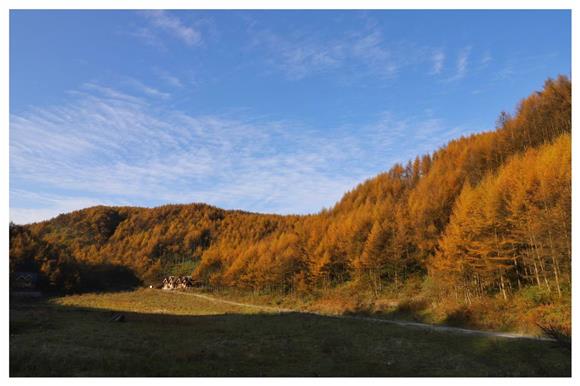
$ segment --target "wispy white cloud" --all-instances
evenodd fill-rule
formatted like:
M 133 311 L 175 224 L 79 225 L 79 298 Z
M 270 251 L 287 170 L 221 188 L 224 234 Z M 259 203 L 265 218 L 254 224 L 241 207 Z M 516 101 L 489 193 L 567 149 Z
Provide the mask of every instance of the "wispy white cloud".
M 161 80 L 163 81 L 170 86 L 180 88 L 184 87 L 183 83 L 179 77 L 170 74 L 166 72 L 162 72 L 160 75 Z
M 450 77 L 445 80 L 451 82 L 456 81 L 463 79 L 467 75 L 469 67 L 470 62 L 471 46 L 467 46 L 460 51 L 458 55 L 456 60 L 456 64 L 455 73 Z
M 187 114 L 181 111 L 160 108 L 156 102 L 141 95 L 90 83 L 75 92 L 71 101 L 62 105 L 10 115 L 10 153 L 11 219 L 18 222 L 36 221 L 55 214 L 96 204 L 135 205 L 149 206 L 170 203 L 206 202 L 220 207 L 282 213 L 310 213 L 331 205 L 346 191 L 364 179 L 386 169 L 406 155 L 410 158 L 418 151 L 428 150 L 446 138 L 444 124 L 433 118 L 399 119 L 387 112 L 363 127 L 339 127 L 329 132 L 289 123 L 244 116 L 231 117 Z M 420 128 L 418 138 L 409 138 L 408 130 Z
M 330 35 L 324 31 L 304 31 L 282 34 L 265 29 L 259 29 L 255 20 L 250 23 L 247 32 L 250 37 L 250 49 L 265 51 L 271 68 L 281 71 L 291 80 L 298 80 L 322 74 L 332 74 L 339 82 L 347 84 L 363 84 L 364 77 L 372 80 L 374 86 L 379 82 L 396 79 L 406 71 L 413 71 L 420 75 L 437 75 L 440 81 L 445 83 L 458 81 L 483 70 L 494 60 L 490 50 L 486 50 L 478 58 L 472 51 L 472 46 L 466 46 L 453 53 L 439 45 L 427 45 L 407 40 L 388 39 L 379 25 L 370 21 L 362 29 L 336 32 Z
M 390 48 L 386 46 L 383 40 L 383 37 L 379 30 L 374 29 L 370 33 L 355 38 L 352 45 L 352 57 L 361 59 L 376 73 L 383 77 L 389 78 L 394 76 L 397 72 L 402 61 L 400 56 L 398 61 Z
M 253 23 L 248 32 L 251 37 L 251 47 L 255 49 L 266 49 L 271 64 L 283 72 L 291 79 L 301 79 L 316 74 L 333 71 L 338 71 L 356 76 L 372 75 L 382 79 L 392 78 L 396 76 L 401 67 L 416 61 L 419 56 L 413 47 L 404 44 L 387 42 L 382 33 L 376 28 L 366 31 L 346 32 L 340 35 L 328 38 L 324 38 L 313 32 L 305 32 L 286 35 L 280 35 L 268 30 L 257 30 Z
M 203 18 L 195 18 L 193 22 L 188 21 L 184 21 L 183 13 L 179 16 L 172 12 L 161 10 L 151 10 L 149 11 L 141 11 L 135 12 L 140 16 L 143 21 L 136 25 L 129 26 L 120 32 L 121 34 L 131 36 L 148 45 L 164 51 L 168 49 L 168 41 L 175 40 L 180 42 L 189 47 L 196 47 L 204 44 L 204 33 L 207 32 L 211 36 L 216 34 L 212 31 L 213 27 L 211 22 Z M 191 12 L 186 14 L 191 17 Z
M 308 75 L 337 67 L 341 63 L 344 58 L 345 54 L 343 46 L 337 42 L 329 42 L 323 43 L 311 37 L 304 35 L 296 35 L 289 37 L 284 37 L 267 30 L 261 31 L 250 31 L 252 39 L 250 43 L 251 47 L 259 49 L 265 49 L 270 52 L 269 59 L 272 64 L 280 69 L 293 79 L 300 79 Z
M 87 82 L 81 87 L 86 91 L 92 91 L 100 93 L 103 96 L 111 99 L 134 103 L 143 103 L 141 99 L 135 96 L 113 89 L 109 87 L 105 87 L 91 82 Z M 80 94 L 83 92 L 75 90 L 73 90 L 68 93 L 75 94 Z
M 508 62 L 507 64 L 497 71 L 496 71 L 494 80 L 499 81 L 501 81 L 513 78 L 515 74 L 514 66 L 512 62 Z
M 482 66 L 486 66 L 490 64 L 493 60 L 493 58 L 490 51 L 488 50 L 489 51 L 485 51 L 481 60 L 481 64 Z
M 445 53 L 442 49 L 438 49 L 433 51 L 433 53 L 431 57 L 432 63 L 432 68 L 431 73 L 434 74 L 439 74 L 442 72 L 444 65 L 445 57 Z
M 150 11 L 144 11 L 140 12 L 149 22 L 152 27 L 162 30 L 173 36 L 189 46 L 194 46 L 200 44 L 202 40 L 202 36 L 201 32 L 192 26 L 185 23 L 178 17 L 166 11 L 160 10 L 154 10 Z
M 495 61 L 496 66 L 494 66 L 491 80 L 495 82 L 503 82 L 507 80 L 512 81 L 519 77 L 526 78 L 531 73 L 538 71 L 543 71 L 545 74 L 548 69 L 545 60 L 558 56 L 558 52 L 550 52 L 541 54 L 527 55 L 520 51 L 515 51 L 511 53 L 510 57 L 504 59 Z
M 126 31 L 121 31 L 121 34 L 127 35 L 137 39 L 146 44 L 155 48 L 163 50 L 166 48 L 162 40 L 152 29 L 148 27 L 141 26 L 136 28 L 130 29 Z
M 470 47 L 466 47 L 459 55 L 457 61 L 457 72 L 456 76 L 460 77 L 461 79 L 466 74 L 469 62 L 469 56 L 471 49 Z
M 143 83 L 143 82 L 131 77 L 126 77 L 126 83 L 127 83 L 138 91 L 148 96 L 157 98 L 166 99 L 170 98 L 171 95 L 169 93 L 161 91 L 153 87 L 147 85 Z

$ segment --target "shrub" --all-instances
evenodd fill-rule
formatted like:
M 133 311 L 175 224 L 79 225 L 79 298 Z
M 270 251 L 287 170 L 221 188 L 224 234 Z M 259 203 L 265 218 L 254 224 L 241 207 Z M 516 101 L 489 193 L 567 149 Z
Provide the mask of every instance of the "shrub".
M 537 324 L 542 331 L 545 336 L 552 339 L 556 342 L 558 346 L 571 350 L 571 330 L 569 327 L 561 326 L 549 325 L 545 325 Z
M 552 304 L 552 299 L 551 294 L 544 288 L 540 288 L 536 286 L 533 286 L 522 289 L 521 294 L 523 298 L 534 306 Z
M 466 306 L 464 305 L 457 308 L 453 311 L 447 315 L 445 323 L 454 326 L 470 326 L 472 318 L 472 311 Z

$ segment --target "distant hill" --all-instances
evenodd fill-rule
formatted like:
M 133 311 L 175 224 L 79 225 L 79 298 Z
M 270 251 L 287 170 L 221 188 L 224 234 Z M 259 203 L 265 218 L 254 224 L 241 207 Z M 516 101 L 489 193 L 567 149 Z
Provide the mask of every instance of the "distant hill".
M 378 292 L 388 283 L 402 283 L 410 277 L 420 277 L 432 281 L 442 293 L 465 299 L 481 296 L 506 296 L 523 288 L 543 288 L 561 295 L 571 287 L 571 81 L 565 77 L 546 81 L 543 89 L 522 100 L 513 115 L 500 113 L 496 130 L 457 139 L 431 154 L 420 156 L 404 165 L 396 164 L 390 170 L 362 183 L 348 193 L 331 209 L 307 216 L 283 216 L 224 210 L 203 204 L 167 205 L 153 209 L 130 207 L 94 207 L 61 215 L 51 220 L 23 226 L 10 225 L 10 266 L 12 271 L 32 270 L 41 273 L 46 287 L 70 291 L 100 287 L 95 281 L 96 272 L 116 272 L 118 280 L 153 282 L 168 274 L 192 274 L 195 279 L 208 285 L 286 291 L 307 291 L 314 288 L 328 288 L 348 282 L 354 282 Z

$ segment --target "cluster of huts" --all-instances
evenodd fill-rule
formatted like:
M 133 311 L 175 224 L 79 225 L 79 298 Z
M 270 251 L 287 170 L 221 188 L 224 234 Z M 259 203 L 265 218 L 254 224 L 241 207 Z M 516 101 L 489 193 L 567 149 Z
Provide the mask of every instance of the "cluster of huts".
M 192 278 L 188 276 L 170 276 L 163 279 L 162 285 L 162 289 L 165 290 L 183 289 L 190 288 L 194 286 L 194 282 Z
M 42 294 L 40 290 L 39 283 L 39 275 L 34 272 L 11 272 L 10 275 L 10 296 L 35 297 L 40 297 Z

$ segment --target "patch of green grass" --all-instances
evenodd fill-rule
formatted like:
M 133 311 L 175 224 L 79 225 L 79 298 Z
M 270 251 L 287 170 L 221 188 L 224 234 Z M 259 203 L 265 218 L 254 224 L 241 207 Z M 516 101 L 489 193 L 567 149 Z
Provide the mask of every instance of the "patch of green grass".
M 196 297 L 154 290 L 140 290 L 132 292 L 71 296 L 33 303 L 11 302 L 10 319 L 10 376 L 571 376 L 570 353 L 559 349 L 549 342 L 468 336 L 421 330 L 358 320 L 340 319 L 295 313 L 281 314 L 256 313 L 254 309 L 207 301 Z M 126 323 L 109 323 L 112 310 L 124 312 Z

